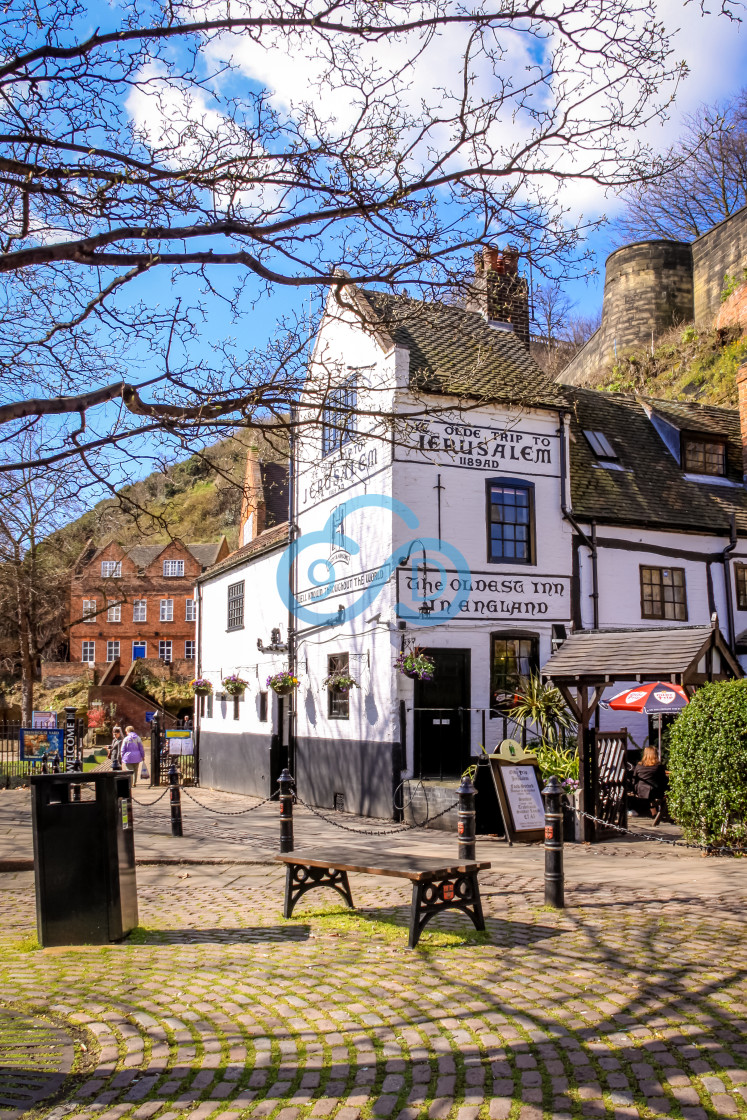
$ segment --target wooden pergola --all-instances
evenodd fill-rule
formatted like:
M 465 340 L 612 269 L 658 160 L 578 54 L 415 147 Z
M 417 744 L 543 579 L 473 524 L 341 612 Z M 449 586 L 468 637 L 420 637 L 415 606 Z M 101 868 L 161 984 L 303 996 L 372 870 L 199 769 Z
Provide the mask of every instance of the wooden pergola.
M 741 667 L 722 635 L 715 618 L 710 626 L 690 626 L 650 629 L 578 631 L 570 635 L 542 668 L 542 677 L 553 683 L 563 695 L 578 725 L 580 809 L 597 817 L 599 780 L 595 733 L 590 724 L 605 690 L 619 681 L 641 683 L 661 680 L 679 684 L 690 694 L 704 682 L 744 676 Z M 597 836 L 594 823 L 583 817 L 583 840 L 593 841 Z

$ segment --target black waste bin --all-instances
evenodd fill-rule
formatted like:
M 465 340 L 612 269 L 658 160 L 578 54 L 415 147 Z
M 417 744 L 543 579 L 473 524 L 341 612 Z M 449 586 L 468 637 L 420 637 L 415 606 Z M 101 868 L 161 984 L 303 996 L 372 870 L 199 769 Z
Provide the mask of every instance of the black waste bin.
M 32 776 L 32 813 L 38 937 L 42 946 L 107 943 L 121 939 L 138 924 L 130 772 L 64 773 Z M 74 799 L 72 786 L 81 787 L 80 800 Z

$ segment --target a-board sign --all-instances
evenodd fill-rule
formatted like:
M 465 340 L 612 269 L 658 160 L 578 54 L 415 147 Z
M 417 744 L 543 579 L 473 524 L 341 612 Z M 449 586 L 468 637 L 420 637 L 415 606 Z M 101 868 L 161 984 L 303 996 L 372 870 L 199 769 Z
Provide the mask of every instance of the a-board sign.
M 537 757 L 525 751 L 514 740 L 505 740 L 490 757 L 491 769 L 506 831 L 508 841 L 534 842 L 543 840 L 545 823 L 544 805 L 541 794 L 541 774 Z
M 194 751 L 194 741 L 191 731 L 179 729 L 167 729 L 165 734 L 168 747 L 168 751 L 169 755 L 177 755 L 186 756 L 193 755 Z

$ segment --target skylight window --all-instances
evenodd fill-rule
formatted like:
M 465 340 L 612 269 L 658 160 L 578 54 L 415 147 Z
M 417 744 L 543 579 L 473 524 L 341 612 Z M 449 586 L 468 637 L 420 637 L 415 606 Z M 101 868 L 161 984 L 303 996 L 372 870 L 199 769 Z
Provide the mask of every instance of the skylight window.
M 605 434 L 599 431 L 584 430 L 584 434 L 587 440 L 595 454 L 599 459 L 610 460 L 618 460 L 618 455 Z

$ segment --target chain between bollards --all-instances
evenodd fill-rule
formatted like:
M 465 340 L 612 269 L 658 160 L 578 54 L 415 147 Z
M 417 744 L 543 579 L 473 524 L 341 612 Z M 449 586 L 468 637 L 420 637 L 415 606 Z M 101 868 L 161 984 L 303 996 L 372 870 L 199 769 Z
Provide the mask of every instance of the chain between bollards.
M 168 775 L 170 790 L 170 804 L 172 836 L 183 837 L 183 830 L 181 810 L 181 792 L 179 786 L 179 771 L 174 763 L 169 768 Z
M 292 852 L 294 848 L 293 819 L 293 807 L 294 795 L 293 790 L 294 780 L 287 767 L 282 772 L 278 780 L 279 790 L 280 818 L 280 853 Z
M 477 791 L 469 775 L 465 774 L 457 791 L 458 797 L 458 858 L 467 861 L 474 861 L 476 857 L 476 825 L 475 798 Z
M 564 908 L 563 832 L 563 817 L 561 800 L 562 788 L 556 776 L 551 776 L 542 792 L 545 804 L 545 904 L 557 908 Z

